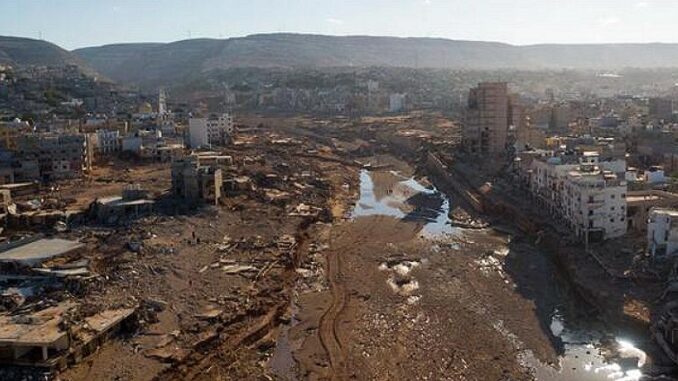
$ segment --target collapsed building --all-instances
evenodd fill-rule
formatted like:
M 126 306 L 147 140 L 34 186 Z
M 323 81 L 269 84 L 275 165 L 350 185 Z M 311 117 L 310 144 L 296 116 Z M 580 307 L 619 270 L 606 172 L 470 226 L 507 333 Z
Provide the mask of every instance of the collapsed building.
M 87 282 L 95 278 L 88 268 L 88 261 L 82 258 L 86 246 L 79 242 L 55 238 L 46 239 L 39 235 L 0 245 L 0 267 L 3 273 L 0 284 L 0 363 L 8 365 L 38 367 L 48 371 L 65 368 L 92 353 L 134 316 L 136 308 L 119 308 L 101 311 L 81 317 L 78 312 L 79 302 L 70 298 L 53 299 L 48 296 L 50 291 L 64 290 L 66 282 Z
M 121 196 L 115 196 L 99 198 L 95 200 L 90 209 L 90 215 L 100 222 L 109 223 L 117 222 L 122 219 L 131 218 L 136 218 L 151 213 L 156 202 L 150 198 L 149 192 L 141 188 L 140 184 L 130 184 L 124 187 Z

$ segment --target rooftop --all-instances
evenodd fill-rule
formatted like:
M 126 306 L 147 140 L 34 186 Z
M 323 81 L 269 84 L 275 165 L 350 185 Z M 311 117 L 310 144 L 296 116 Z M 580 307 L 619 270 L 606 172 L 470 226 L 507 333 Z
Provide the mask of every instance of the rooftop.
M 673 217 L 678 217 L 678 210 L 674 209 L 664 208 L 651 208 L 651 213 L 666 215 Z
M 50 239 L 35 238 L 12 242 L 0 246 L 0 262 L 17 262 L 31 265 L 42 262 L 48 259 L 69 253 L 84 246 L 85 245 L 79 242 L 60 239 Z

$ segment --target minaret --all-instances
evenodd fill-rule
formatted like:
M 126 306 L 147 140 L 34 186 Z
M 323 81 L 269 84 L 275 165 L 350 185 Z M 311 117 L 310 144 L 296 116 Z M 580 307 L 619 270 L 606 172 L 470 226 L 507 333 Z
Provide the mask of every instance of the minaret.
M 167 112 L 166 99 L 166 95 L 164 87 L 159 89 L 158 102 L 158 114 L 161 116 L 165 115 Z

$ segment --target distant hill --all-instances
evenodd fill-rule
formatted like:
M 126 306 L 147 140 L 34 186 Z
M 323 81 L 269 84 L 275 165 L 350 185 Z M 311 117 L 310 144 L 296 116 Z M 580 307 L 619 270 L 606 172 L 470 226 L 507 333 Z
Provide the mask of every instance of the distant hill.
M 33 39 L 16 37 L 0 36 L 0 63 L 4 64 L 19 65 L 33 65 L 56 66 L 76 65 L 85 73 L 91 75 L 97 75 L 96 71 L 77 55 L 46 41 Z
M 101 73 L 117 81 L 142 85 L 167 84 L 199 76 L 212 70 L 239 67 L 276 67 L 287 68 L 314 67 L 381 66 L 468 69 L 556 69 L 561 68 L 584 69 L 613 69 L 627 67 L 643 68 L 658 67 L 678 67 L 678 44 L 617 44 L 516 46 L 502 43 L 452 40 L 433 38 L 409 38 L 354 36 L 343 37 L 284 33 L 252 35 L 247 37 L 224 39 L 194 39 L 170 43 L 120 44 L 78 49 L 73 52 Z

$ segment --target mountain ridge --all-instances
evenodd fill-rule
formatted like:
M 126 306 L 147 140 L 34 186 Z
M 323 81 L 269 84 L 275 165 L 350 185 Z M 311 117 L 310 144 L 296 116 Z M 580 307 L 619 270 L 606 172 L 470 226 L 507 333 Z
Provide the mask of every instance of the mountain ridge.
M 97 73 L 118 82 L 146 87 L 151 87 L 208 78 L 211 72 L 236 68 L 283 68 L 376 67 L 375 66 L 471 70 L 519 69 L 523 70 L 578 69 L 609 70 L 628 68 L 657 68 L 678 67 L 678 43 L 549 44 L 515 45 L 493 41 L 454 40 L 436 37 L 390 37 L 359 35 L 347 36 L 332 36 L 317 34 L 285 33 L 266 33 L 225 39 L 197 38 L 165 43 L 148 42 L 140 43 L 121 43 L 76 49 L 70 52 L 46 41 L 15 37 L 0 37 L 0 63 L 56 65 L 75 64 L 90 73 Z
M 166 84 L 170 78 L 187 78 L 203 75 L 213 70 L 247 67 L 269 68 L 338 67 L 362 67 L 377 66 L 487 70 L 496 69 L 612 69 L 628 67 L 646 68 L 655 67 L 678 67 L 678 44 L 664 43 L 574 44 L 553 44 L 513 45 L 501 42 L 460 40 L 422 37 L 332 36 L 315 34 L 269 33 L 222 39 L 192 39 L 166 43 L 107 45 L 79 49 L 72 51 L 107 76 L 122 82 L 141 84 Z
M 91 76 L 97 76 L 100 74 L 77 55 L 62 48 L 55 44 L 46 41 L 22 37 L 4 36 L 0 36 L 0 64 L 19 65 L 63 66 L 72 65 L 79 67 L 82 72 Z

